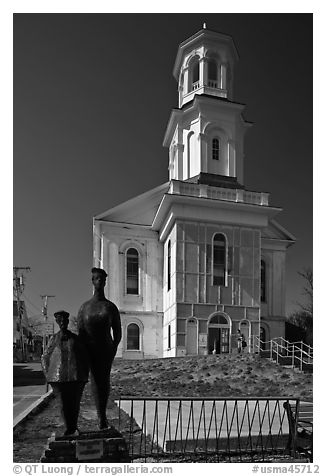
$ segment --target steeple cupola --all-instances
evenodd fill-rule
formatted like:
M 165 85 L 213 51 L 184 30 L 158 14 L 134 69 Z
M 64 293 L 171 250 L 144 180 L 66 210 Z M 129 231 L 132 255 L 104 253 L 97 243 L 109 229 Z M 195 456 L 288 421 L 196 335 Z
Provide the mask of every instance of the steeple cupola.
M 180 107 L 192 100 L 195 94 L 206 94 L 223 98 L 232 99 L 232 92 L 233 86 L 232 82 L 234 65 L 238 58 L 237 52 L 231 37 L 213 31 L 207 30 L 204 23 L 204 28 L 191 37 L 180 44 L 174 67 L 173 74 L 179 85 L 179 107 Z
M 178 81 L 179 103 L 179 108 L 172 111 L 165 135 L 163 145 L 169 148 L 169 179 L 183 181 L 200 181 L 204 183 L 215 185 L 221 180 L 228 183 L 235 182 L 239 185 L 243 185 L 244 134 L 249 124 L 245 122 L 242 116 L 244 105 L 233 102 L 233 75 L 235 63 L 238 59 L 238 55 L 231 37 L 206 29 L 204 24 L 204 28 L 191 37 L 180 44 L 173 71 L 174 77 Z

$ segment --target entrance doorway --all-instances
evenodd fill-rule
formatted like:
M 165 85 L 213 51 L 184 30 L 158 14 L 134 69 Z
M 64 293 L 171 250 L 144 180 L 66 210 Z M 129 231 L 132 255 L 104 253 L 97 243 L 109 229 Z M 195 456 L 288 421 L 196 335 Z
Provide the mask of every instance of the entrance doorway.
M 260 329 L 260 350 L 268 350 L 268 342 L 267 333 L 266 329 L 265 324 L 261 324 Z
M 250 342 L 251 336 L 251 326 L 250 321 L 249 321 L 245 319 L 240 322 L 240 329 L 241 335 L 242 333 L 247 344 L 246 350 L 247 348 L 248 350 L 246 351 L 250 352 L 251 344 L 251 340 Z
M 208 332 L 208 353 L 210 354 L 214 353 L 218 354 L 223 353 L 229 353 L 229 329 L 225 328 L 209 327 Z
M 208 354 L 213 354 L 230 353 L 230 324 L 229 319 L 226 315 L 222 314 L 215 314 L 210 320 L 208 326 Z

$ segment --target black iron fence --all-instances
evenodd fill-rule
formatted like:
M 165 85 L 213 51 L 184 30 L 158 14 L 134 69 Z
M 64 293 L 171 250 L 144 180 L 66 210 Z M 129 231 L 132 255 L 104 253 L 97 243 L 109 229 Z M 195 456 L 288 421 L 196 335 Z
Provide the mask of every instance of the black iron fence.
M 169 458 L 178 456 L 183 457 L 190 455 L 192 459 L 200 458 L 209 461 L 263 461 L 273 456 L 288 454 L 294 457 L 290 449 L 296 447 L 295 443 L 296 433 L 290 435 L 288 419 L 284 407 L 285 402 L 289 403 L 298 409 L 299 400 L 280 397 L 263 398 L 223 398 L 215 397 L 199 398 L 165 397 L 161 398 L 149 397 L 128 397 L 120 397 L 118 404 L 119 408 L 119 427 L 121 431 L 121 413 L 129 415 L 128 428 L 124 422 L 124 433 L 129 449 L 129 454 L 132 460 L 143 458 Z

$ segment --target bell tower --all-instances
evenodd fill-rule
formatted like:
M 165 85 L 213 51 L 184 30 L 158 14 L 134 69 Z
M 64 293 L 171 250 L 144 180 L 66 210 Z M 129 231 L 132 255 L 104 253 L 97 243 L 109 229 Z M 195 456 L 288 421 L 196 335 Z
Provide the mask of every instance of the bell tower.
M 163 145 L 169 148 L 169 179 L 202 183 L 210 185 L 220 185 L 225 182 L 229 184 L 236 182 L 238 187 L 243 185 L 244 134 L 249 124 L 244 121 L 242 114 L 244 106 L 233 101 L 233 75 L 238 56 L 234 43 L 230 36 L 208 30 L 204 24 L 202 29 L 179 45 L 174 67 L 173 74 L 178 83 L 179 101 L 179 109 L 173 109 L 168 124 Z

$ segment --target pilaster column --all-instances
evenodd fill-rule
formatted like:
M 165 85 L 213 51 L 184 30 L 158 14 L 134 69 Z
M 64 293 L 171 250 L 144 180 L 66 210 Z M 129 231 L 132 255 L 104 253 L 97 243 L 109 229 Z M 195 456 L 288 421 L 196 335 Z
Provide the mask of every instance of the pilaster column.
M 109 282 L 108 295 L 110 300 L 112 300 L 119 308 L 120 302 L 121 273 L 120 271 L 119 260 L 120 255 L 119 254 L 118 244 L 112 241 L 106 242 L 105 251 L 103 258 L 104 263 L 107 263 L 107 267 L 109 276 Z
M 184 70 L 183 85 L 183 96 L 189 92 L 188 90 L 189 76 L 189 69 L 187 66 Z
M 101 251 L 101 244 L 100 227 L 100 223 L 96 220 L 94 218 L 93 223 L 93 265 L 96 267 L 100 267 L 100 263 L 101 255 L 100 257 Z
M 227 89 L 227 64 L 223 63 L 221 64 L 220 75 L 220 86 L 218 86 L 222 89 Z
M 146 260 L 146 272 L 144 272 L 144 291 L 146 288 L 146 294 L 144 297 L 145 311 L 152 311 L 156 310 L 156 283 L 157 271 L 155 268 L 156 263 L 155 254 L 155 244 L 151 239 L 147 243 L 147 248 L 144 253 L 143 260 L 147 259 Z
M 200 168 L 202 172 L 207 173 L 208 171 L 208 149 L 207 145 L 208 141 L 208 137 L 207 134 L 203 133 L 199 133 L 200 149 Z
M 184 145 L 180 143 L 177 143 L 175 146 L 176 153 L 175 154 L 175 166 L 177 174 L 177 175 L 175 178 L 178 180 L 182 180 L 183 176 L 183 159 L 184 149 Z
M 199 59 L 199 81 L 200 87 L 205 86 L 203 85 L 207 83 L 203 82 L 205 81 L 205 58 L 203 57 Z
M 179 99 L 179 108 L 182 104 L 183 97 L 184 91 L 184 77 L 183 73 L 181 73 L 179 79 L 178 89 Z
M 236 169 L 235 150 L 235 144 L 234 140 L 230 139 L 228 142 L 228 170 L 229 176 L 235 177 L 236 175 Z
M 203 86 L 207 86 L 208 84 L 208 59 L 206 57 L 202 57 L 204 58 L 201 58 L 201 62 L 203 70 L 203 82 L 201 83 Z

